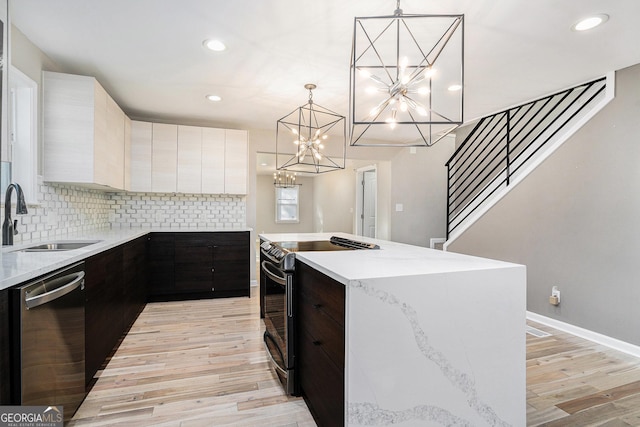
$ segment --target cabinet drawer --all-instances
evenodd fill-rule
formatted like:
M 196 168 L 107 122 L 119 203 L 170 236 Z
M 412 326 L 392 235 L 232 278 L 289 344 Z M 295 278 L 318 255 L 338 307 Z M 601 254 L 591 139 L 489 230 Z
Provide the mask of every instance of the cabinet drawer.
M 313 304 L 308 300 L 306 295 L 302 294 L 299 302 L 298 309 L 299 328 L 308 334 L 311 338 L 314 345 L 328 356 L 338 368 L 344 369 L 345 340 L 344 327 L 336 322 L 326 314 L 322 307 Z
M 248 231 L 225 231 L 223 232 L 219 232 L 212 234 L 213 240 L 215 245 L 221 246 L 225 246 L 229 245 L 232 246 L 241 245 L 246 246 L 247 250 L 249 250 L 250 243 Z
M 319 426 L 344 426 L 344 373 L 333 364 L 322 350 L 314 344 L 313 338 L 304 331 L 299 331 L 300 341 L 299 345 L 300 383 L 303 394 L 315 419 Z
M 306 302 L 325 314 L 338 324 L 340 328 L 344 328 L 345 308 L 345 286 L 301 262 L 296 261 L 296 282 L 298 298 L 302 301 Z

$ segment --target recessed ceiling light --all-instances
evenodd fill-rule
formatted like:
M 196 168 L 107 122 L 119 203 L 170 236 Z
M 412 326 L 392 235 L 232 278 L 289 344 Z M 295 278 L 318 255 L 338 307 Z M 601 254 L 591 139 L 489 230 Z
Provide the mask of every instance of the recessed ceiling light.
M 218 102 L 222 100 L 222 98 L 220 96 L 211 94 L 212 95 L 206 95 L 206 98 L 210 101 L 214 102 Z
M 268 164 L 264 162 L 259 165 L 263 166 L 268 166 Z
M 606 22 L 609 18 L 609 16 L 605 14 L 598 14 L 596 15 L 590 16 L 582 19 L 575 23 L 571 28 L 575 31 L 584 31 L 589 30 L 598 26 Z
M 458 84 L 453 84 L 448 87 L 448 90 L 453 92 L 454 91 L 458 91 L 462 89 L 462 86 Z
M 226 50 L 226 46 L 222 41 L 215 39 L 208 39 L 203 42 L 204 46 L 209 49 L 216 52 L 220 52 Z

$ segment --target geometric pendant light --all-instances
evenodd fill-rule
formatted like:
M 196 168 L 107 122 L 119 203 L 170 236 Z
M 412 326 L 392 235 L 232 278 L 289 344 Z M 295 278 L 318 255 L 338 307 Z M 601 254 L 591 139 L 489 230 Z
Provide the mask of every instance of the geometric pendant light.
M 430 146 L 463 123 L 464 63 L 464 15 L 409 15 L 403 13 L 397 0 L 395 13 L 391 16 L 355 17 L 350 72 L 349 112 L 350 144 L 361 146 Z
M 316 88 L 316 84 L 305 84 L 305 89 L 309 90 L 309 97 L 308 102 L 277 121 L 276 144 L 276 169 L 281 170 L 317 174 L 345 168 L 346 156 L 346 118 L 313 102 L 312 90 Z

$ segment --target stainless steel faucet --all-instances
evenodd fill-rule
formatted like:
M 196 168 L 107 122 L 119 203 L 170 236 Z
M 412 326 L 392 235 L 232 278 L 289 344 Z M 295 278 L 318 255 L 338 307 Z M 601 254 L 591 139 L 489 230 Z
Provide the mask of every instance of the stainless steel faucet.
M 5 194 L 5 215 L 2 230 L 2 246 L 13 245 L 13 236 L 18 233 L 17 228 L 17 219 L 14 223 L 11 218 L 11 195 L 13 190 L 15 189 L 17 198 L 16 209 L 16 214 L 21 215 L 27 214 L 27 207 L 22 189 L 17 183 L 12 183 L 8 185 Z

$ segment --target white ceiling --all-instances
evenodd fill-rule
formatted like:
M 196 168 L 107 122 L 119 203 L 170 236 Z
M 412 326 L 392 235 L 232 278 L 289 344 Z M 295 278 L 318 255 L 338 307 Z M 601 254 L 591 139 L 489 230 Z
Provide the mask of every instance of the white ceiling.
M 306 102 L 308 94 L 303 85 L 310 82 L 319 85 L 313 96 L 316 102 L 346 116 L 348 104 L 349 64 L 354 17 L 391 15 L 396 6 L 395 0 L 63 0 L 9 0 L 12 21 L 28 38 L 66 71 L 95 76 L 130 117 L 227 127 L 275 130 L 277 120 Z M 402 0 L 401 6 L 406 14 L 465 14 L 465 121 L 532 99 L 640 62 L 640 0 Z M 606 24 L 590 32 L 578 33 L 569 29 L 579 18 L 595 13 L 606 13 L 611 17 Z M 202 41 L 209 38 L 221 38 L 228 47 L 226 52 L 216 53 L 203 49 Z M 210 92 L 223 96 L 223 102 L 212 103 L 204 98 Z

